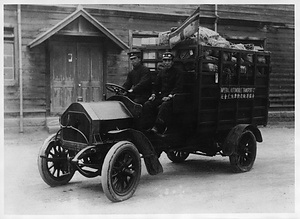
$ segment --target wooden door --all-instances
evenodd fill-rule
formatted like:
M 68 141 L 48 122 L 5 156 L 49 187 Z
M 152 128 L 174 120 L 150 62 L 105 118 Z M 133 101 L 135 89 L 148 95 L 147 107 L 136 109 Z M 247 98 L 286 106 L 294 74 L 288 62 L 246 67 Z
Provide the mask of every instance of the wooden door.
M 53 43 L 50 48 L 50 77 L 51 83 L 50 88 L 51 92 L 50 99 L 50 109 L 52 114 L 60 114 L 67 108 L 69 104 L 75 100 L 76 88 L 74 83 L 76 76 L 76 44 L 63 42 L 64 43 Z
M 98 101 L 102 99 L 103 93 L 103 63 L 102 46 L 98 44 L 74 42 L 70 43 L 64 42 L 53 42 L 50 47 L 50 54 L 51 96 L 50 94 L 51 102 L 51 115 L 60 114 L 73 102 L 77 101 L 78 97 L 81 96 L 84 102 Z
M 98 101 L 102 100 L 103 92 L 102 86 L 103 82 L 103 66 L 102 49 L 101 45 L 97 44 L 83 43 L 78 43 L 77 48 L 77 65 L 78 85 L 77 83 L 78 89 L 78 94 L 82 96 L 83 102 L 89 102 Z

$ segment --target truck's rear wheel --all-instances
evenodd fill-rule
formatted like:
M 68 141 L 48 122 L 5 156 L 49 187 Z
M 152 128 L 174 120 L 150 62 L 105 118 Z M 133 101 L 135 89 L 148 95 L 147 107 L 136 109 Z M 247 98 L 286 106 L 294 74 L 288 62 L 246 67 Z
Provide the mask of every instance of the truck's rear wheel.
M 245 172 L 249 171 L 252 167 L 254 163 L 256 157 L 257 147 L 256 139 L 254 135 L 251 131 L 247 130 L 241 134 L 241 135 L 239 139 L 237 147 L 235 151 L 232 155 L 229 156 L 230 162 L 233 168 L 234 173 L 235 172 Z
M 105 158 L 102 169 L 101 176 L 102 187 L 104 192 L 108 199 L 114 202 L 122 201 L 130 198 L 134 193 L 136 189 L 140 179 L 141 171 L 141 160 L 140 155 L 137 149 L 131 142 L 126 141 L 122 141 L 117 143 L 110 149 Z

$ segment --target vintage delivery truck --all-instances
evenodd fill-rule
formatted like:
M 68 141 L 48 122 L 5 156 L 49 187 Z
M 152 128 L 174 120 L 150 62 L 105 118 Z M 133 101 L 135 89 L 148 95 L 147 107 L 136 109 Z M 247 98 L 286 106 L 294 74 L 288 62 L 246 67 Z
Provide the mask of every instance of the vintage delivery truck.
M 155 46 L 142 48 L 144 64 L 148 66 L 155 74 L 162 55 L 165 51 L 171 51 L 175 57 L 174 62 L 184 71 L 184 92 L 173 97 L 173 119 L 164 135 L 157 135 L 140 129 L 139 124 L 143 106 L 132 101 L 126 96 L 126 89 L 114 84 L 106 84 L 107 89 L 116 94 L 100 102 L 74 102 L 63 113 L 60 119 L 61 129 L 55 134 L 46 139 L 40 150 L 38 157 L 38 165 L 40 174 L 43 180 L 52 187 L 67 184 L 71 179 L 76 171 L 87 177 L 94 177 L 101 176 L 101 182 L 105 195 L 113 202 L 123 201 L 131 197 L 137 188 L 141 173 L 141 158 L 144 159 L 145 165 L 149 174 L 154 175 L 164 171 L 159 161 L 160 154 L 164 151 L 172 162 L 183 162 L 191 154 L 210 156 L 220 155 L 229 157 L 230 164 L 235 172 L 248 172 L 252 167 L 256 158 L 257 142 L 263 141 L 259 126 L 265 126 L 268 122 L 270 62 L 270 53 L 264 51 L 242 50 L 209 46 L 192 43 L 177 44 L 174 48 Z

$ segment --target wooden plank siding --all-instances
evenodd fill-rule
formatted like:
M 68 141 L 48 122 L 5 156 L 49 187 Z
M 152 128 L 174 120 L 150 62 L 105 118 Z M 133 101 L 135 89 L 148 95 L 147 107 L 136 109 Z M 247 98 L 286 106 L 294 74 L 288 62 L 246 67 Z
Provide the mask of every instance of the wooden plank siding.
M 34 50 L 29 51 L 26 45 L 22 45 L 22 53 L 23 89 L 23 102 L 24 116 L 38 116 L 45 115 L 46 111 L 46 80 L 45 76 L 46 72 L 45 57 L 45 49 L 43 45 L 40 47 L 34 48 Z M 8 93 L 5 92 L 5 116 L 11 116 L 18 115 L 20 110 L 18 106 L 19 104 L 19 86 L 7 86 L 5 90 L 8 89 L 12 92 Z
M 218 22 L 218 32 L 224 36 L 232 36 L 266 38 L 266 50 L 271 52 L 272 69 L 270 91 L 271 110 L 294 110 L 295 88 L 295 66 L 294 61 L 295 51 L 295 37 L 294 28 L 295 16 L 294 5 L 277 4 L 273 5 L 250 4 L 244 5 L 227 5 L 223 4 L 217 6 Z M 47 41 L 31 49 L 26 46 L 39 35 L 51 28 L 76 10 L 77 5 L 67 4 L 69 5 L 21 5 L 22 46 L 24 109 L 25 116 L 41 116 L 49 112 L 50 104 L 49 94 L 50 90 L 49 63 L 47 63 Z M 188 5 L 169 4 L 165 5 L 157 5 L 141 4 L 137 5 L 125 4 L 83 4 L 82 7 L 97 20 L 124 42 L 130 46 L 129 31 L 166 31 L 172 27 L 179 26 L 199 5 L 201 12 L 200 24 L 213 29 L 216 17 L 215 5 L 211 4 L 198 5 L 194 4 Z M 105 52 L 106 57 L 104 81 L 122 84 L 130 68 L 126 51 L 120 53 L 110 41 L 107 41 L 108 48 Z M 17 74 L 16 84 L 5 85 L 4 94 L 5 99 L 4 104 L 5 117 L 14 116 L 19 113 L 19 83 Z M 4 25 L 17 28 L 17 5 L 4 5 Z
M 269 41 L 267 49 L 272 52 L 272 73 L 270 79 L 270 93 L 271 109 L 280 111 L 283 110 L 294 110 L 295 106 L 295 52 L 294 33 L 294 29 L 280 28 L 267 33 L 267 37 Z

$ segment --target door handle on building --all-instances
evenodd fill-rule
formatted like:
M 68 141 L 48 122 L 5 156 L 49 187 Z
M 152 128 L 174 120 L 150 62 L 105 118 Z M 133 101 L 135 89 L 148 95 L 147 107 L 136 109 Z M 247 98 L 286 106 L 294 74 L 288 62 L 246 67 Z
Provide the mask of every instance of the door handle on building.
M 68 53 L 68 62 L 72 62 L 72 53 Z
M 78 92 L 77 98 L 77 102 L 82 102 L 83 101 L 82 90 L 82 85 L 80 82 L 78 85 L 78 89 L 77 94 Z

